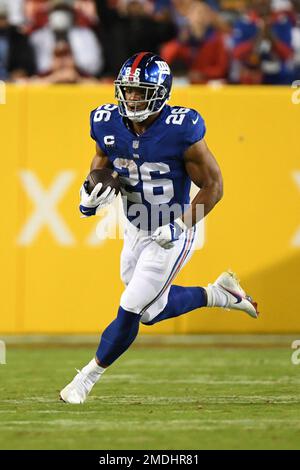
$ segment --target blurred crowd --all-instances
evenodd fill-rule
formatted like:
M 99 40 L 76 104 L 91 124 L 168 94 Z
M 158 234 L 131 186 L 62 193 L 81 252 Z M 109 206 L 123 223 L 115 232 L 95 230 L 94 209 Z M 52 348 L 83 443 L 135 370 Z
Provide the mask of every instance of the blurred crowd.
M 178 83 L 202 83 L 215 82 L 239 84 L 288 84 L 300 78 L 300 0 L 78 0 L 0 0 L 0 80 L 16 82 L 21 81 L 56 83 L 109 82 L 115 78 L 122 63 L 133 53 L 144 50 L 156 52 L 169 63 Z

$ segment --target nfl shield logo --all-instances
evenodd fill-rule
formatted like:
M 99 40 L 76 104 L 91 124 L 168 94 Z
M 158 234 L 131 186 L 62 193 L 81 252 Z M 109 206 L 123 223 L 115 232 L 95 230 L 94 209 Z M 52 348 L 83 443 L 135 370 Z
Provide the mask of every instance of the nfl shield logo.
M 138 140 L 134 140 L 132 145 L 133 149 L 138 149 L 139 147 L 139 141 Z

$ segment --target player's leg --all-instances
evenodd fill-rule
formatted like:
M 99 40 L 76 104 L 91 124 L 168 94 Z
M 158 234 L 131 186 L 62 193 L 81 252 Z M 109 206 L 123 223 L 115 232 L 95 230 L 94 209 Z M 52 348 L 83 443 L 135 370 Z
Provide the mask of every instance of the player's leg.
M 122 296 L 117 316 L 102 334 L 99 346 L 96 353 L 96 359 L 94 359 L 77 374 L 71 383 L 66 386 L 60 393 L 61 398 L 68 403 L 80 403 L 84 402 L 93 386 L 99 379 L 107 367 L 113 363 L 118 357 L 126 351 L 137 335 L 142 313 L 165 292 L 189 255 L 193 247 L 195 230 L 193 229 L 181 237 L 170 250 L 166 250 L 153 241 L 150 236 L 139 231 L 136 238 L 132 238 L 133 242 L 130 248 L 140 252 L 133 274 Z
M 159 321 L 169 318 L 175 317 L 191 311 L 195 309 L 207 306 L 207 294 L 205 288 L 201 287 L 189 287 L 175 286 L 171 284 L 177 275 L 190 259 L 194 253 L 196 242 L 196 229 L 190 232 L 190 242 L 182 253 L 180 253 L 179 260 L 172 271 L 167 283 L 164 286 L 157 297 L 153 299 L 151 303 L 144 308 L 142 314 L 141 323 L 151 325 Z
M 128 348 L 137 335 L 140 320 L 139 316 L 126 311 L 120 307 L 116 319 L 113 320 L 104 331 L 101 338 L 101 352 L 105 354 L 104 358 L 106 362 L 100 365 L 98 364 L 99 360 L 94 358 L 88 363 L 60 393 L 61 399 L 66 402 L 76 404 L 83 403 L 94 385 L 100 378 L 104 372 L 107 366 L 115 360 L 115 356 L 118 356 Z M 127 286 L 132 278 L 140 254 L 144 245 L 144 240 L 143 233 L 137 230 L 133 225 L 128 223 L 125 228 L 124 233 L 124 242 L 121 257 L 120 269 L 122 282 Z M 119 345 L 122 349 L 121 351 Z
M 256 307 L 247 299 L 245 294 L 232 274 L 223 273 L 215 283 L 206 288 L 192 287 L 170 286 L 174 278 L 190 257 L 193 251 L 194 243 L 194 230 L 191 230 L 177 241 L 172 249 L 166 250 L 146 237 L 140 237 L 136 244 L 143 246 L 130 281 L 121 298 L 121 303 L 117 317 L 103 332 L 96 356 L 75 378 L 61 393 L 62 399 L 70 403 L 80 403 L 84 401 L 92 387 L 101 376 L 107 366 L 111 365 L 117 358 L 127 350 L 137 336 L 140 319 L 146 324 L 152 324 L 187 312 L 203 306 L 216 306 L 241 309 L 250 314 L 257 315 Z
M 161 302 L 158 302 L 143 313 L 141 320 L 142 323 L 146 325 L 151 325 L 167 319 L 179 316 L 199 308 L 207 306 L 207 295 L 205 289 L 201 287 L 187 287 L 172 285 L 168 291 L 167 299 L 165 295 Z
M 127 350 L 137 335 L 140 321 L 140 317 L 134 309 L 129 308 L 121 302 L 116 318 L 108 326 L 103 332 L 99 346 L 96 353 L 96 360 L 99 365 L 106 368 L 114 362 L 121 354 Z M 149 243 L 149 236 L 147 232 L 136 229 L 136 227 L 128 222 L 124 232 L 124 244 L 121 256 L 121 278 L 125 285 L 127 291 L 127 286 L 131 283 L 135 272 L 137 264 L 144 249 Z
M 257 304 L 245 292 L 241 286 L 237 277 L 234 273 L 229 271 L 221 274 L 215 282 L 205 287 L 186 287 L 174 285 L 170 287 L 153 303 L 142 313 L 141 322 L 146 325 L 151 325 L 167 319 L 179 316 L 202 307 L 218 307 L 222 308 L 242 311 L 254 318 L 258 318 Z M 188 262 L 193 253 L 192 249 L 180 269 Z
M 257 304 L 245 292 L 240 285 L 236 275 L 231 272 L 223 272 L 213 284 L 210 284 L 206 287 L 186 287 L 174 285 L 168 286 L 161 293 L 152 303 L 145 308 L 142 314 L 141 322 L 146 325 L 152 325 L 164 320 L 182 315 L 199 308 L 204 307 L 217 307 L 242 311 L 254 318 L 258 318 Z M 194 251 L 194 247 L 195 241 L 193 240 L 192 246 L 184 260 L 177 269 L 176 276 L 190 259 Z
M 86 399 L 92 388 L 98 381 L 108 366 L 112 364 L 115 360 L 127 350 L 136 337 L 139 329 L 140 316 L 133 312 L 127 311 L 120 306 L 118 312 L 117 317 L 109 324 L 107 328 L 103 331 L 98 349 L 96 353 L 96 357 L 91 360 L 74 378 L 60 393 L 60 398 L 67 403 L 78 404 L 83 403 Z
M 204 306 L 209 307 L 218 307 L 227 309 L 238 310 L 245 312 L 253 318 L 258 318 L 257 304 L 244 291 L 240 285 L 238 280 L 235 274 L 230 272 L 223 272 L 214 283 L 204 288 L 200 287 L 185 287 L 174 285 L 171 286 L 168 295 L 167 303 L 163 300 L 149 308 L 142 316 L 141 322 L 146 325 L 152 325 L 164 320 L 182 315 L 196 309 Z
M 172 249 L 168 250 L 161 247 L 148 236 L 139 236 L 138 244 L 143 246 L 131 279 L 121 297 L 120 305 L 117 317 L 106 329 L 103 333 L 101 339 L 96 355 L 97 363 L 103 367 L 109 366 L 122 354 L 126 351 L 135 338 L 138 332 L 140 319 L 143 313 L 150 305 L 156 301 L 168 287 L 187 258 L 191 251 L 194 242 L 195 228 L 181 237 Z
M 123 294 L 116 318 L 109 324 L 102 334 L 99 346 L 96 353 L 96 357 L 76 375 L 72 381 L 60 392 L 60 396 L 63 401 L 74 404 L 83 403 L 86 399 L 94 384 L 99 380 L 105 369 L 115 361 L 119 356 L 125 352 L 137 336 L 141 316 L 140 312 L 157 294 L 166 279 L 155 280 L 159 272 L 167 278 L 166 264 L 172 266 L 178 251 L 188 244 L 184 239 L 177 244 L 177 249 L 168 252 L 152 241 L 148 233 L 138 230 L 130 224 L 126 228 L 124 234 L 124 244 L 121 259 L 121 276 L 126 288 Z

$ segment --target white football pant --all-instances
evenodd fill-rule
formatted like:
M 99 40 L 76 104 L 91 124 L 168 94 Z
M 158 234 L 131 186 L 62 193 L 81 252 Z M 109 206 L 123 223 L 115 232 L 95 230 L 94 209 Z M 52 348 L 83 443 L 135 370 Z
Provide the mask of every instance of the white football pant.
M 196 228 L 194 227 L 180 236 L 179 240 L 175 241 L 173 247 L 169 249 L 165 249 L 152 240 L 149 232 L 139 230 L 131 223 L 127 221 L 124 233 L 124 244 L 121 256 L 121 278 L 126 286 L 126 288 L 121 297 L 120 305 L 124 309 L 142 316 L 141 321 L 146 323 L 152 320 L 164 309 L 168 301 L 168 297 L 171 285 L 176 276 L 190 258 L 195 248 L 195 236 Z

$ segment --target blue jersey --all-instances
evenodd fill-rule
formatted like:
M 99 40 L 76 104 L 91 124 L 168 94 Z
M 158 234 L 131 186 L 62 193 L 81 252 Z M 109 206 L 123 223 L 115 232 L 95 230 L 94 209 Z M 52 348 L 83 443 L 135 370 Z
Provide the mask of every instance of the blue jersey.
M 185 169 L 183 156 L 187 148 L 204 137 L 205 133 L 205 124 L 199 113 L 195 110 L 177 106 L 173 107 L 166 105 L 158 117 L 142 135 L 135 134 L 120 115 L 117 106 L 112 104 L 106 104 L 91 112 L 91 135 L 101 149 L 107 156 L 121 179 L 123 200 L 125 214 L 132 223 L 145 230 L 154 230 L 157 226 L 165 224 L 182 214 L 184 208 L 190 201 L 189 197 L 191 181 Z

